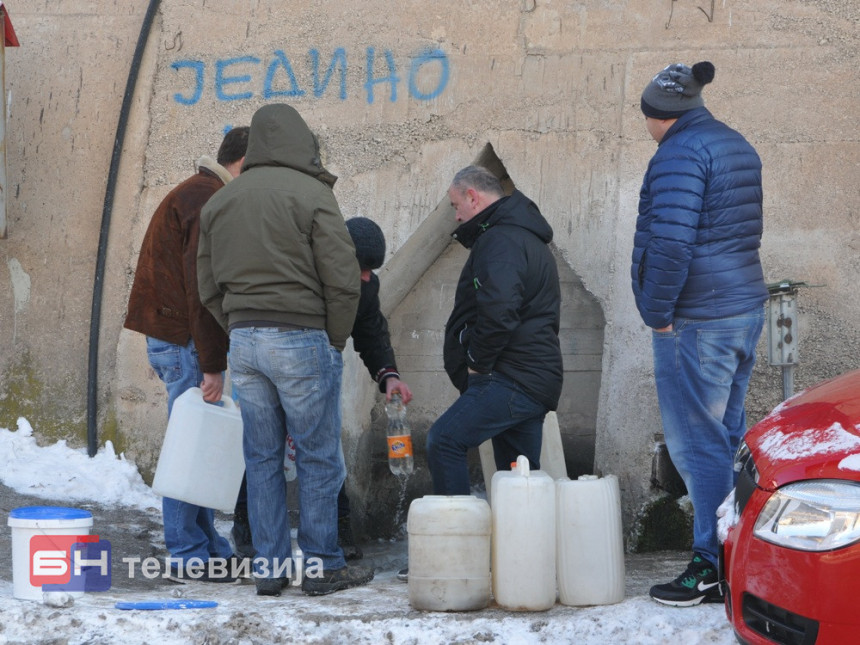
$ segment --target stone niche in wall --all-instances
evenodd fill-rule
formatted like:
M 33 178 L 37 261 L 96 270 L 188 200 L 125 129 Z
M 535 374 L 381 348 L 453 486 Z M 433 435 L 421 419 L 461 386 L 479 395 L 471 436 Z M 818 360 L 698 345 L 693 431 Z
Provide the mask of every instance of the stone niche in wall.
M 415 472 L 403 483 L 389 472 L 385 447 L 386 420 L 382 400 L 379 396 L 371 415 L 371 427 L 361 435 L 359 454 L 371 455 L 369 468 L 362 469 L 362 482 L 352 482 L 359 496 L 364 498 L 363 513 L 354 507 L 354 514 L 362 515 L 363 535 L 370 537 L 404 537 L 408 506 L 412 499 L 432 493 L 425 451 L 427 430 L 459 395 L 444 372 L 442 353 L 444 326 L 452 309 L 457 280 L 469 252 L 449 236 L 457 225 L 446 195 L 434 211 L 380 272 L 382 306 L 389 319 L 392 342 L 403 380 L 409 384 L 415 397 L 408 410 L 415 456 Z M 601 378 L 603 343 L 605 320 L 600 305 L 554 246 L 551 246 L 558 266 L 562 294 L 560 339 L 564 361 L 564 385 L 557 413 L 568 473 L 571 478 L 593 472 L 597 411 Z M 488 144 L 475 163 L 486 167 L 499 176 L 507 193 L 515 189 L 515 183 Z M 469 456 L 474 493 L 481 494 L 485 487 L 477 451 Z

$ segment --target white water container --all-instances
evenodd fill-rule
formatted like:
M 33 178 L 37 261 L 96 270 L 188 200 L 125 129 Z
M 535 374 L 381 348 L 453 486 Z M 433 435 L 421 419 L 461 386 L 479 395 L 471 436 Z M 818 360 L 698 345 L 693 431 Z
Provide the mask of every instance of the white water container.
M 556 481 L 557 503 L 557 528 L 559 601 L 563 604 L 576 606 L 613 604 L 623 601 L 625 594 L 625 571 L 619 486 L 617 478 L 611 474 L 602 478 L 592 475 L 582 475 L 577 480 L 561 479 Z
M 245 468 L 242 446 L 242 420 L 240 411 L 231 398 L 223 396 L 221 406 L 204 401 L 201 389 L 194 387 L 181 394 L 174 402 L 156 469 L 152 488 L 157 494 L 200 506 L 229 512 L 233 511 Z
M 11 529 L 13 589 L 13 596 L 18 599 L 43 601 L 43 587 L 31 585 L 31 538 L 38 536 L 53 536 L 59 541 L 54 548 L 58 551 L 69 551 L 69 545 L 66 540 L 67 536 L 89 535 L 93 522 L 92 514 L 87 510 L 65 507 L 41 506 L 32 506 L 12 509 L 6 522 Z M 83 591 L 68 592 L 74 598 L 83 596 Z
M 513 471 L 497 471 L 492 478 L 492 564 L 493 596 L 500 607 L 516 611 L 541 611 L 550 609 L 556 602 L 556 564 L 555 483 L 549 475 L 542 471 L 530 471 L 528 459 L 524 456 L 519 456 Z
M 411 501 L 407 519 L 409 575 L 408 580 L 409 603 L 414 609 L 432 611 L 468 611 L 486 608 L 489 604 L 491 584 L 490 569 L 490 537 L 491 515 L 488 503 L 476 497 L 463 495 L 449 496 L 428 495 Z

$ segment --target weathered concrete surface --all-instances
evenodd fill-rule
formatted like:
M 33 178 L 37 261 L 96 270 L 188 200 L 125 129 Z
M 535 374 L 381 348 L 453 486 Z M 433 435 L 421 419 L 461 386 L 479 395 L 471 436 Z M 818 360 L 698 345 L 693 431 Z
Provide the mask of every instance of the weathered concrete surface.
M 120 329 L 140 241 L 155 206 L 169 189 L 191 173 L 197 156 L 214 152 L 226 126 L 245 124 L 260 105 L 277 100 L 294 104 L 322 139 L 326 164 L 341 177 L 334 191 L 345 214 L 374 217 L 387 232 L 390 262 L 442 202 L 452 173 L 481 155 L 489 143 L 516 187 L 535 200 L 555 230 L 558 255 L 604 316 L 599 390 L 576 394 L 594 399 L 594 470 L 619 475 L 628 524 L 648 497 L 653 435 L 661 430 L 652 381 L 649 334 L 635 313 L 627 273 L 641 172 L 654 150 L 638 107 L 640 91 L 655 72 L 670 62 L 712 60 L 718 73 L 705 92 L 706 106 L 756 144 L 764 162 L 766 222 L 762 253 L 768 281 L 790 278 L 819 286 L 801 291 L 799 388 L 856 365 L 860 340 L 856 294 L 860 147 L 858 32 L 860 6 L 853 0 L 625 1 L 418 2 L 348 1 L 301 5 L 265 1 L 164 0 L 148 40 L 134 94 L 112 214 L 98 346 L 99 433 L 151 475 L 166 420 L 163 389 L 146 364 L 142 337 Z M 96 254 L 110 160 L 125 82 L 147 4 L 105 0 L 6 2 L 22 47 L 7 50 L 8 237 L 0 245 L 0 405 L 0 426 L 11 427 L 18 416 L 26 416 L 42 439 L 83 443 L 86 430 L 89 335 Z M 364 502 L 391 485 L 383 464 L 381 407 L 361 364 L 348 356 L 345 374 L 345 451 L 350 467 L 350 490 Z M 427 367 L 439 359 L 442 307 L 431 329 L 422 331 L 414 315 L 441 305 L 414 275 L 397 287 L 409 294 L 391 314 L 396 350 L 425 356 L 421 369 L 404 373 L 416 391 L 414 418 L 427 424 L 436 408 L 455 395 L 441 370 Z M 762 357 L 748 401 L 750 421 L 760 419 L 781 397 L 781 376 Z M 454 281 L 457 262 L 438 264 L 432 267 Z

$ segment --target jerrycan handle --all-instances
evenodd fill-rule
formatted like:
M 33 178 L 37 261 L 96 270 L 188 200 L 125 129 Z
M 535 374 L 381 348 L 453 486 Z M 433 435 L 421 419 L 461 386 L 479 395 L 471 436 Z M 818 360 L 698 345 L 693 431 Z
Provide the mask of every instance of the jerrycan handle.
M 231 410 L 236 410 L 238 406 L 236 404 L 234 400 L 230 397 L 222 394 L 221 401 L 224 409 Z
M 223 394 L 222 395 L 220 403 L 211 403 L 204 400 L 202 389 L 198 387 L 189 388 L 201 402 L 211 405 L 216 405 L 226 410 L 234 410 L 238 407 L 231 397 Z
M 530 477 L 530 470 L 529 461 L 527 457 L 523 455 L 517 456 L 516 465 L 516 472 L 520 475 L 526 477 Z

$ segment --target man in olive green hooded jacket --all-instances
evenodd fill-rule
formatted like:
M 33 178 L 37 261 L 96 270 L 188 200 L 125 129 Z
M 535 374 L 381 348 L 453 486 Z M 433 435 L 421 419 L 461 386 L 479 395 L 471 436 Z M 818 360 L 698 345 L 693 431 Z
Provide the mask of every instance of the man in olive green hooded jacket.
M 374 576 L 370 568 L 347 566 L 337 540 L 337 496 L 346 475 L 340 442 L 341 422 L 340 398 L 343 348 L 351 332 L 360 294 L 360 271 L 352 242 L 332 190 L 335 178 L 322 167 L 317 140 L 296 110 L 282 103 L 262 106 L 252 117 L 247 151 L 241 174 L 211 199 L 202 212 L 197 271 L 201 301 L 230 333 L 229 368 L 240 401 L 248 492 L 248 514 L 257 556 L 253 559 L 258 595 L 278 595 L 291 576 L 291 549 L 283 471 L 287 429 L 295 442 L 301 516 L 297 540 L 308 565 L 301 586 L 306 595 L 320 595 L 366 583 Z

